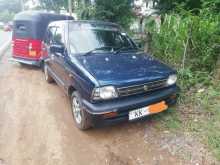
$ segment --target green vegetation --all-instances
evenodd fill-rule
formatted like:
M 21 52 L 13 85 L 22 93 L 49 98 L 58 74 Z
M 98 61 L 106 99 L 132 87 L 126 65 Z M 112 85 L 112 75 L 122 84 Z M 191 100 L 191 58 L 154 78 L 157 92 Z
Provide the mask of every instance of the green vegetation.
M 107 0 L 109 1 L 103 0 L 96 0 L 94 4 L 88 3 L 80 3 L 78 7 L 78 14 L 80 19 L 91 19 L 108 21 L 117 23 L 121 25 L 123 27 L 127 29 L 128 29 L 131 24 L 134 17 L 134 15 L 132 9 L 132 0 Z
M 220 97 L 220 85 L 213 85 L 215 86 L 210 86 L 203 90 L 191 91 L 185 93 L 185 99 L 180 102 L 176 107 L 171 108 L 165 112 L 151 117 L 154 121 L 158 121 L 156 125 L 156 129 L 163 131 L 165 130 L 173 133 L 174 134 L 179 134 L 180 132 L 190 134 L 202 143 L 206 145 L 217 159 L 220 160 L 220 105 L 219 101 Z
M 9 0 L 11 1 L 4 0 L 0 0 L 0 22 L 4 22 L 6 23 L 10 21 L 12 21 L 13 18 L 15 14 L 16 13 L 20 11 L 21 11 L 21 6 L 19 0 Z
M 202 140 L 204 142 L 208 145 L 218 159 L 220 160 L 220 105 L 219 101 L 220 97 L 220 86 L 218 85 L 213 85 L 215 86 L 210 86 L 203 92 L 198 92 L 194 95 L 196 103 L 194 106 L 197 105 L 197 112 L 200 112 L 199 115 L 195 115 L 193 116 L 197 118 L 197 122 L 191 122 L 192 124 L 192 128 L 194 128 L 188 131 L 192 131 L 198 135 Z
M 220 12 L 220 0 L 194 1 L 170 1 L 160 0 L 156 6 L 161 14 L 162 21 L 159 29 L 153 19 L 148 19 L 145 29 L 150 35 L 150 52 L 156 57 L 172 65 L 177 69 L 179 78 L 179 85 L 181 88 L 181 95 L 177 110 L 169 110 L 167 115 L 162 114 L 154 118 L 161 121 L 160 128 L 167 129 L 174 131 L 190 132 L 202 142 L 207 145 L 219 161 L 220 159 L 220 105 L 219 101 L 220 97 L 220 89 L 219 80 L 215 79 L 216 75 L 220 73 L 215 71 L 217 66 L 216 64 L 220 57 Z
M 204 8 L 206 9 L 201 9 L 199 15 L 194 15 L 190 12 L 184 11 L 179 12 L 179 14 L 173 12 L 169 14 L 164 15 L 164 20 L 159 30 L 156 28 L 155 24 L 150 24 L 150 28 L 147 24 L 147 28 L 150 32 L 152 37 L 151 48 L 152 53 L 157 57 L 175 66 L 179 72 L 180 84 L 184 89 L 191 87 L 199 83 L 205 85 L 210 84 L 211 76 L 212 72 L 215 68 L 216 62 L 218 58 L 220 51 L 219 47 L 220 41 L 220 32 L 219 28 L 220 24 L 220 15 L 211 13 L 211 8 Z
M 132 9 L 133 0 L 96 0 L 93 2 L 90 0 L 72 0 L 72 5 L 73 11 L 77 13 L 79 19 L 88 19 L 109 21 L 113 22 L 118 23 L 123 27 L 127 29 L 128 29 L 131 24 L 133 19 L 134 19 L 134 15 Z M 38 8 L 42 9 L 51 10 L 52 10 L 58 13 L 63 9 L 68 10 L 68 0 L 39 0 L 39 4 Z
M 0 12 L 4 12 L 7 11 L 12 13 L 16 13 L 20 11 L 21 11 L 21 7 L 20 0 L 0 0 Z
M 0 12 L 0 21 L 7 23 L 8 22 L 13 20 L 14 14 L 14 13 L 7 11 L 2 11 L 4 12 Z
M 61 9 L 66 9 L 67 11 L 68 7 L 68 0 L 39 0 L 40 6 L 40 8 L 48 10 L 52 10 L 58 13 L 59 13 Z

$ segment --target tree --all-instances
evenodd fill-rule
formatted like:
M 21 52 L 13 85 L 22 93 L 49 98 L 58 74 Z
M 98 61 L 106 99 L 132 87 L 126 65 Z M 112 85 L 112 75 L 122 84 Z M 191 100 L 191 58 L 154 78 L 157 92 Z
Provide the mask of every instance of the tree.
M 2 12 L 7 11 L 12 13 L 16 13 L 20 11 L 21 11 L 21 5 L 19 0 L 9 0 L 11 1 L 7 0 L 9 1 L 5 0 L 0 0 L 0 11 Z
M 93 3 L 89 0 L 85 0 L 80 2 L 78 6 L 79 12 L 80 10 L 79 15 L 80 19 L 93 19 L 107 21 L 118 23 L 123 27 L 126 28 L 128 28 L 134 16 L 132 9 L 132 0 L 97 0 L 93 1 Z
M 75 0 L 75 5 L 74 7 L 76 12 L 80 19 L 86 20 L 94 18 L 95 12 L 94 5 L 95 7 L 94 3 L 91 2 L 91 0 Z
M 68 7 L 68 0 L 39 0 L 40 6 L 44 9 L 48 10 L 52 10 L 58 13 L 59 13 L 61 9 L 66 9 L 67 11 Z
M 211 6 L 214 12 L 219 12 L 220 8 L 220 0 L 152 0 L 156 3 L 155 8 L 159 10 L 161 14 L 166 13 L 168 13 L 174 11 L 179 8 L 189 11 L 190 11 L 195 14 L 198 14 L 200 9 Z
M 0 12 L 0 21 L 7 23 L 7 22 L 12 21 L 13 17 L 14 17 L 14 13 L 7 11 L 2 11 L 4 12 Z
M 95 5 L 95 18 L 96 18 L 100 20 L 109 21 L 118 23 L 124 27 L 124 28 L 128 28 L 131 22 L 133 17 L 132 6 L 132 0 L 96 0 Z
M 181 6 L 182 9 L 189 10 L 194 10 L 196 13 L 202 6 L 202 0 L 154 0 L 155 4 L 156 4 L 155 7 L 157 9 L 163 14 L 163 13 L 167 13 L 171 11 L 173 11 L 179 6 Z

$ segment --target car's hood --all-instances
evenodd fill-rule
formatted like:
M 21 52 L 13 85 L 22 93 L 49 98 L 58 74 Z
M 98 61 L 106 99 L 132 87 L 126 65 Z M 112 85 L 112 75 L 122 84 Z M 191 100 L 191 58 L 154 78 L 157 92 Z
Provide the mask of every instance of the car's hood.
M 124 53 L 116 54 L 112 53 L 104 54 L 95 54 L 84 56 L 78 56 L 76 57 L 79 62 L 89 73 L 93 75 L 96 80 L 98 81 L 101 86 L 108 85 L 115 85 L 119 86 L 130 85 L 134 84 L 138 82 L 143 83 L 156 80 L 161 79 L 167 78 L 169 74 L 174 73 L 172 69 L 150 56 L 146 54 L 138 52 L 134 53 Z

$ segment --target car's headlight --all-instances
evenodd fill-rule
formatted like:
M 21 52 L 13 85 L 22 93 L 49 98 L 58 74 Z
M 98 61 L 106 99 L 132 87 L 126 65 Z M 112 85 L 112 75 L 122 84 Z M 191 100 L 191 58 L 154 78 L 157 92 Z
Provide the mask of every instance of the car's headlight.
M 167 80 L 167 84 L 168 86 L 173 85 L 176 83 L 177 79 L 177 75 L 175 74 L 171 75 L 170 75 Z
M 105 100 L 115 98 L 119 97 L 118 96 L 118 94 L 114 86 L 104 86 L 106 87 L 95 88 L 93 92 L 93 98 L 94 100 L 98 100 L 102 99 Z

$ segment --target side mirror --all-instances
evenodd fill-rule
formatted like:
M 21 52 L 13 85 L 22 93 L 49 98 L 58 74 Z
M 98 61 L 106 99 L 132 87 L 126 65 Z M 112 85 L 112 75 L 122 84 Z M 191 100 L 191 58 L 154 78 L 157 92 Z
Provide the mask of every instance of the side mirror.
M 143 48 L 143 44 L 141 40 L 142 39 L 137 38 L 133 38 L 133 40 L 136 45 L 139 49 L 142 49 Z
M 143 47 L 142 43 L 138 43 L 137 45 L 139 49 L 142 49 Z
M 64 53 L 64 49 L 65 49 L 63 45 L 54 45 L 56 44 L 50 46 L 50 52 L 53 53 L 59 53 L 63 54 Z

